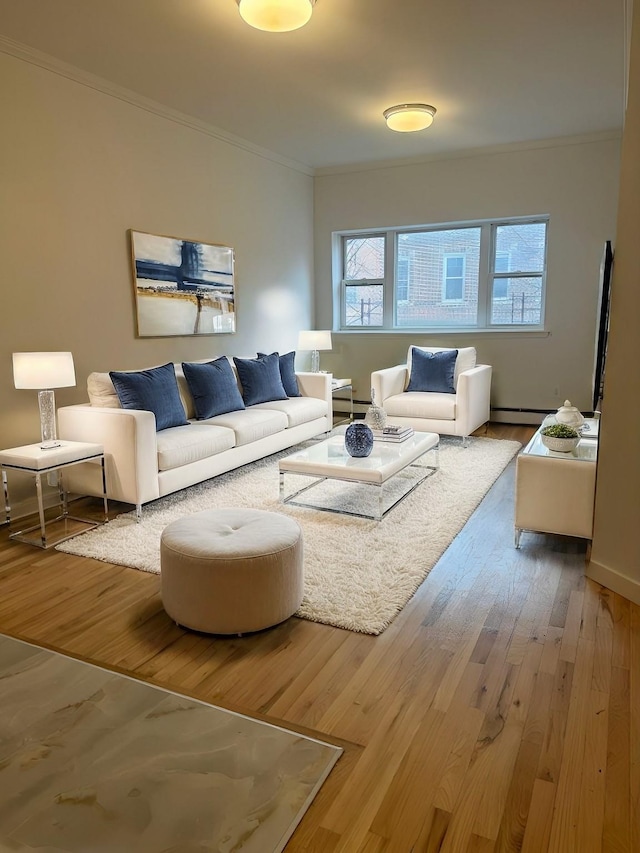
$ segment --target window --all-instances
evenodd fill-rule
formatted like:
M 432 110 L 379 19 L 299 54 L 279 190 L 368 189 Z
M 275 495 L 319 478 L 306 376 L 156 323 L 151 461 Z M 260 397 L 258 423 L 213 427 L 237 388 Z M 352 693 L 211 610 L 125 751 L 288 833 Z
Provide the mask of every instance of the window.
M 407 283 L 408 299 L 402 303 L 396 302 L 396 327 L 415 328 L 470 325 L 476 322 L 477 308 L 480 228 L 452 228 L 443 230 L 399 232 L 395 243 L 398 263 L 405 262 L 409 271 Z
M 542 321 L 542 302 L 546 247 L 546 222 L 529 222 L 514 224 L 500 224 L 495 227 L 494 242 L 494 266 L 492 286 L 491 313 L 491 325 L 540 325 Z
M 399 257 L 397 260 L 396 285 L 396 302 L 403 302 L 408 300 L 409 296 L 409 257 Z
M 508 272 L 510 263 L 510 254 L 504 251 L 500 252 L 496 251 L 494 263 L 494 273 Z M 503 278 L 498 278 L 494 277 L 493 288 L 493 299 L 503 299 L 508 297 L 507 279 Z
M 462 302 L 464 293 L 464 277 L 465 255 L 445 255 L 443 259 L 444 263 L 443 274 L 443 287 L 442 296 L 443 302 Z
M 546 219 L 522 219 L 406 229 L 389 229 L 383 232 L 340 235 L 342 246 L 340 305 L 343 328 L 428 329 L 444 329 L 519 327 L 540 328 L 543 322 L 547 227 Z
M 344 312 L 343 325 L 347 327 L 360 327 L 383 326 L 383 306 L 385 267 L 385 235 L 371 235 L 362 237 L 345 238 L 343 242 L 343 263 L 345 284 L 344 291 Z

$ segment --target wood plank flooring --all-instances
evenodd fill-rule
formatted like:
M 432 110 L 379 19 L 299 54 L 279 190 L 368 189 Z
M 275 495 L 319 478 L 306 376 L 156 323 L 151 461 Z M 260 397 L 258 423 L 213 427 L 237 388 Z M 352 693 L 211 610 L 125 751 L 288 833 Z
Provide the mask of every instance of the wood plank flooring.
M 346 750 L 288 844 L 286 853 L 485 853 L 520 850 L 529 853 L 589 853 L 599 851 L 640 851 L 640 608 L 584 577 L 586 542 L 577 539 L 524 533 L 521 551 L 513 548 L 513 485 L 515 466 L 511 464 L 401 614 L 380 637 L 361 635 L 293 618 L 274 629 L 243 638 L 213 638 L 179 630 L 161 609 L 158 576 L 8 541 L 6 527 L 0 529 L 0 632 L 34 642 L 226 708 L 341 744 Z M 532 429 L 494 424 L 481 434 L 527 441 Z

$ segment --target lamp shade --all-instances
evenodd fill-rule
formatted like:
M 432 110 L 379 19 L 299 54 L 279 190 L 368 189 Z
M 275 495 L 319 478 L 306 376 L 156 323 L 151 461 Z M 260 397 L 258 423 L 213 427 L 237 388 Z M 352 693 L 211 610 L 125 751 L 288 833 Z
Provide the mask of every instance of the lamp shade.
M 426 104 L 421 104 L 413 103 L 397 105 L 384 110 L 383 114 L 386 120 L 389 129 L 399 132 L 412 132 L 424 129 L 431 125 L 436 112 L 436 108 Z
M 40 390 L 75 386 L 76 382 L 73 358 L 71 352 L 22 352 L 13 354 L 13 367 L 14 385 L 16 389 L 31 389 Z
M 265 31 L 274 32 L 285 32 L 294 30 L 303 26 L 310 20 L 315 0 L 237 0 L 240 14 L 244 21 L 255 28 Z
M 331 331 L 327 330 L 300 331 L 298 341 L 298 349 L 304 351 L 326 351 L 332 349 Z

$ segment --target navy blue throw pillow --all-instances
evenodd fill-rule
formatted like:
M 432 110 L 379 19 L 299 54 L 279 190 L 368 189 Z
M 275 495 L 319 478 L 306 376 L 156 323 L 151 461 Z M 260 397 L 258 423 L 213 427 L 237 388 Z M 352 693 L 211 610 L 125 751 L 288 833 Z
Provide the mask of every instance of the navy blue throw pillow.
M 282 384 L 288 397 L 298 397 L 302 396 L 300 393 L 294 365 L 295 359 L 295 351 L 280 355 L 276 351 L 275 355 L 279 355 L 279 366 Z M 267 354 L 258 351 L 257 357 L 263 357 Z
M 455 394 L 454 374 L 456 361 L 458 353 L 457 349 L 442 351 L 433 353 L 424 351 L 412 346 L 410 381 L 406 391 L 422 391 Z
M 208 363 L 182 363 L 183 371 L 193 399 L 197 419 L 201 420 L 244 409 L 245 405 L 239 390 L 236 378 L 227 357 L 223 356 Z
M 281 380 L 278 355 L 275 353 L 253 359 L 244 359 L 233 357 L 242 387 L 242 395 L 246 406 L 266 402 L 288 399 Z
M 123 372 L 111 371 L 109 374 L 121 404 L 123 408 L 151 411 L 155 415 L 157 431 L 177 426 L 188 425 L 179 392 L 173 364 L 169 362 L 163 366 L 136 372 Z

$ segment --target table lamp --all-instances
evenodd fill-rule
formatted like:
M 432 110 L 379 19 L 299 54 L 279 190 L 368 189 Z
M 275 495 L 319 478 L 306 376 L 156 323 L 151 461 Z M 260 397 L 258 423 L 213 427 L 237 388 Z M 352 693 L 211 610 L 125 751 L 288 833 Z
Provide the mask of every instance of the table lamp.
M 52 389 L 75 386 L 76 382 L 72 352 L 23 352 L 13 354 L 13 367 L 14 385 L 16 389 L 34 389 L 39 390 L 38 398 L 41 427 L 41 449 L 49 449 L 60 446 L 56 433 L 55 396 Z
M 311 351 L 311 372 L 315 373 L 319 372 L 319 351 L 326 351 L 332 349 L 331 331 L 327 330 L 312 331 L 299 331 L 298 349 L 304 351 Z

